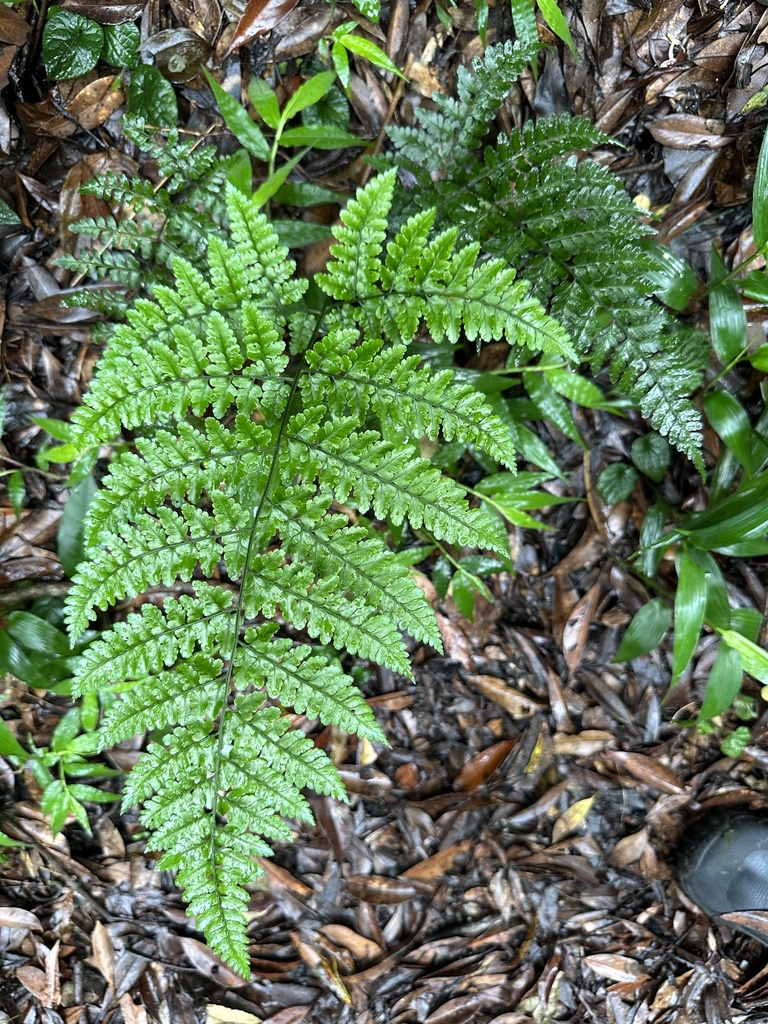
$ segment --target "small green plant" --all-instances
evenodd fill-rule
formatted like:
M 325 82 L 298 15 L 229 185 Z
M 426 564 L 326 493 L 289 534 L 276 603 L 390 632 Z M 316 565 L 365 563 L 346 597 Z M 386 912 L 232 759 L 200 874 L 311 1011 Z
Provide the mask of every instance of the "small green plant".
M 59 81 L 75 78 L 92 71 L 100 61 L 113 67 L 133 68 L 138 62 L 138 50 L 140 35 L 138 27 L 131 23 L 103 26 L 81 14 L 59 7 L 52 7 L 49 12 L 43 34 L 43 58 L 48 79 Z

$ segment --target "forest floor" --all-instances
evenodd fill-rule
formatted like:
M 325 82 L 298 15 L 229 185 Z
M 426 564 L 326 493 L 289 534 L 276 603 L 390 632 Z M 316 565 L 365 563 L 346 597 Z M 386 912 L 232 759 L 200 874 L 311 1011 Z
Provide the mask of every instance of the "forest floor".
M 621 505 L 604 508 L 590 483 L 605 453 L 626 450 L 630 422 L 582 409 L 579 421 L 589 454 L 544 424 L 539 433 L 569 477 L 566 491 L 579 500 L 541 512 L 549 531 L 513 530 L 510 538 L 516 572 L 495 578 L 492 604 L 478 599 L 473 623 L 439 600 L 426 574 L 421 581 L 438 614 L 446 655 L 413 645 L 416 685 L 376 670 L 363 684 L 392 748 L 377 750 L 335 734 L 321 737 L 344 775 L 351 803 L 313 799 L 316 823 L 276 852 L 250 905 L 253 979 L 247 984 L 213 956 L 194 929 L 169 874 L 155 874 L 136 816 L 112 804 L 89 808 L 92 836 L 74 822 L 54 839 L 42 816 L 36 780 L 0 760 L 0 824 L 28 844 L 0 866 L 0 1021 L 78 1024 L 162 1023 L 303 1024 L 545 1024 L 550 1021 L 640 1024 L 768 1021 L 768 953 L 763 946 L 705 918 L 681 894 L 674 875 L 676 845 L 701 807 L 735 803 L 768 804 L 765 714 L 738 760 L 722 756 L 716 741 L 681 725 L 701 696 L 712 658 L 706 637 L 688 674 L 666 702 L 670 662 L 663 650 L 618 667 L 611 662 L 622 632 L 645 597 L 623 562 L 634 549 L 645 510 L 638 490 Z M 658 217 L 658 234 L 704 273 L 713 243 L 732 266 L 752 250 L 750 199 L 766 107 L 743 110 L 768 82 L 768 8 L 761 3 L 649 0 L 581 0 L 565 7 L 578 58 L 549 35 L 538 78 L 524 77 L 518 103 L 524 117 L 568 110 L 588 117 L 621 143 L 596 155 L 622 177 L 630 194 Z M 0 491 L 0 615 L 40 595 L 60 597 L 68 588 L 55 543 L 67 492 L 34 462 L 45 436 L 30 416 L 69 419 L 100 355 L 80 311 L 59 309 L 59 291 L 70 282 L 50 264 L 85 205 L 76 188 L 94 172 L 131 163 L 120 147 L 121 93 L 107 90 L 97 73 L 51 86 L 41 71 L 34 9 L 0 7 L 0 195 L 21 220 L 0 228 L 0 299 L 5 469 L 25 468 L 26 503 L 19 520 Z M 374 139 L 391 119 L 404 124 L 435 91 L 451 93 L 458 65 L 483 51 L 472 1 L 444 7 L 453 29 L 448 34 L 432 0 L 394 0 L 366 30 L 410 76 L 398 87 L 365 64 L 351 103 L 361 131 Z M 264 7 L 289 12 L 271 32 L 251 39 L 226 64 L 246 76 L 272 55 L 286 61 L 312 53 L 331 21 L 362 20 L 349 4 L 268 2 Z M 101 8 L 134 7 L 146 39 L 164 27 L 187 26 L 214 44 L 209 64 L 217 76 L 243 7 L 234 0 L 118 0 Z M 7 675 L 0 710 L 18 732 L 43 746 L 70 705 L 68 698 L 29 688 Z M 764 610 L 768 570 L 758 562 L 727 581 L 733 594 Z M 198 130 L 213 116 L 197 107 L 206 83 L 200 77 L 178 87 L 182 125 Z M 355 187 L 366 167 L 331 153 L 317 180 Z M 513 37 L 508 7 L 490 6 L 488 42 Z M 682 458 L 670 476 L 682 495 L 704 486 Z M 138 757 L 140 740 L 109 755 L 111 766 L 126 769 Z

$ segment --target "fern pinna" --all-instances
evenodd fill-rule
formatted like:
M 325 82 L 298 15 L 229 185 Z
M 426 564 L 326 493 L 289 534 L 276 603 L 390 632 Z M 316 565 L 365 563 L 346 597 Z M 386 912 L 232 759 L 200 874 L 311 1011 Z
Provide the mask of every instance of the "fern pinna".
M 500 339 L 570 356 L 569 337 L 501 260 L 478 261 L 478 245 L 458 246 L 456 227 L 432 236 L 433 211 L 418 213 L 385 245 L 395 179 L 392 171 L 373 180 L 343 214 L 327 273 L 316 276 L 323 302 L 307 301 L 307 288 L 268 222 L 245 195 L 231 189 L 226 196 L 230 242 L 211 237 L 203 265 L 176 258 L 174 286 L 154 285 L 154 298 L 138 298 L 125 323 L 114 328 L 89 394 L 75 417 L 75 446 L 82 451 L 111 441 L 125 429 L 137 433 L 132 449 L 117 455 L 87 517 L 88 551 L 66 604 L 72 636 L 80 634 L 96 611 L 157 586 L 170 588 L 104 634 L 84 653 L 75 682 L 79 695 L 120 681 L 123 695 L 105 714 L 101 743 L 108 745 L 147 729 L 162 731 L 127 778 L 125 805 L 143 804 L 142 820 L 152 832 L 151 847 L 165 851 L 158 866 L 178 870 L 178 881 L 209 942 L 243 974 L 249 973 L 244 917 L 248 885 L 259 872 L 253 857 L 270 853 L 268 843 L 292 838 L 286 818 L 312 820 L 303 787 L 345 798 L 336 768 L 303 732 L 292 729 L 286 708 L 381 743 L 387 742 L 364 699 L 326 645 L 412 675 L 401 630 L 440 649 L 435 619 L 421 592 L 377 532 L 352 524 L 342 506 L 429 531 L 452 544 L 506 550 L 504 526 L 484 510 L 470 507 L 460 486 L 416 453 L 422 435 L 459 440 L 514 468 L 509 431 L 471 387 L 422 366 L 405 348 L 423 327 L 434 340 Z M 324 647 L 294 641 L 298 629 Z
M 473 60 L 472 71 L 458 69 L 457 98 L 434 95 L 435 110 L 418 108 L 414 127 L 394 127 L 389 132 L 395 151 L 376 161 L 377 167 L 398 166 L 404 186 L 398 191 L 397 208 L 406 214 L 427 206 L 437 208 L 437 226 L 453 224 L 490 254 L 507 260 L 534 283 L 534 294 L 569 332 L 580 357 L 598 370 L 606 361 L 618 390 L 631 399 L 651 422 L 701 468 L 700 414 L 689 397 L 699 384 L 710 352 L 707 339 L 677 320 L 654 299 L 661 248 L 646 239 L 651 232 L 616 176 L 592 160 L 576 160 L 574 154 L 612 141 L 585 119 L 563 115 L 543 118 L 497 136 L 485 146 L 489 126 L 522 71 L 535 56 L 538 48 L 509 43 L 487 49 L 485 57 Z

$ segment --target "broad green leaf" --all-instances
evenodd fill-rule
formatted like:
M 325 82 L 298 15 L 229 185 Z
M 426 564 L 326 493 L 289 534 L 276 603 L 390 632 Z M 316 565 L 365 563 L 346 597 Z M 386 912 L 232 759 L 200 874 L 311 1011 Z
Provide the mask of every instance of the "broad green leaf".
M 128 93 L 128 105 L 130 113 L 144 121 L 147 125 L 155 127 L 175 127 L 178 122 L 178 107 L 173 86 L 167 81 L 156 67 L 141 63 L 132 73 Z
M 487 0 L 474 0 L 475 11 L 478 33 L 483 47 L 487 46 L 487 33 L 489 14 L 489 8 Z
M 484 555 L 471 555 L 460 559 L 459 564 L 466 571 L 479 576 L 487 575 L 499 572 L 505 570 L 505 565 L 497 558 Z
M 99 717 L 99 707 L 98 694 L 94 691 L 90 691 L 83 695 L 80 705 L 81 715 L 81 722 L 82 728 L 88 732 L 92 732 L 97 728 Z
M 594 383 L 574 371 L 561 368 L 545 368 L 544 372 L 550 384 L 555 390 L 566 398 L 583 407 L 599 409 L 613 409 L 612 405 Z
M 0 755 L 5 757 L 10 756 L 15 758 L 23 764 L 29 759 L 30 755 L 20 744 L 11 730 L 4 720 L 0 717 Z
M 705 575 L 707 592 L 707 599 L 705 613 L 705 619 L 710 626 L 722 628 L 732 628 L 732 613 L 727 591 L 721 570 L 711 554 L 691 546 L 687 550 L 688 555 L 703 571 Z
M 281 243 L 289 248 L 300 248 L 333 237 L 331 229 L 325 225 L 297 220 L 281 220 L 272 220 L 271 225 Z
M 373 22 L 378 22 L 380 11 L 380 0 L 352 0 L 355 6 L 363 16 Z
M 343 203 L 344 195 L 318 185 L 306 182 L 285 182 L 275 194 L 275 200 L 289 206 L 306 207 L 328 203 Z
M 108 65 L 119 68 L 134 68 L 138 62 L 138 49 L 140 41 L 140 31 L 137 25 L 130 22 L 125 22 L 120 24 L 103 26 L 104 42 L 101 58 Z
M 764 473 L 741 486 L 732 494 L 711 505 L 707 510 L 691 513 L 683 518 L 683 533 L 689 537 L 692 544 L 705 550 L 718 550 L 753 539 L 762 539 L 768 530 L 768 473 Z
M 395 75 L 406 81 L 409 79 L 404 75 L 384 52 L 372 42 L 360 36 L 348 34 L 339 38 L 338 42 L 349 51 L 366 59 L 376 66 L 385 71 Z
M 68 422 L 52 418 L 44 417 L 31 417 L 32 421 L 48 433 L 53 438 L 66 442 L 71 441 L 74 435 L 74 429 L 72 424 Z
M 671 686 L 675 686 L 692 658 L 701 633 L 707 600 L 707 591 L 706 576 L 702 567 L 684 550 L 679 558 L 677 591 L 675 595 L 674 616 L 673 668 L 672 673 Z
M 280 135 L 280 143 L 287 146 L 310 146 L 320 149 L 331 149 L 354 146 L 366 146 L 366 141 L 353 134 L 342 130 L 334 126 L 322 125 L 313 125 L 288 129 Z
M 718 630 L 721 639 L 740 654 L 744 671 L 764 684 L 768 684 L 768 651 L 742 635 L 734 629 Z
M 249 98 L 262 120 L 273 130 L 277 130 L 280 123 L 280 112 L 278 100 L 276 94 L 266 81 L 259 77 L 252 77 L 248 86 Z
M 97 487 L 93 477 L 89 476 L 76 485 L 71 491 L 59 524 L 58 539 L 58 552 L 61 563 L 68 577 L 73 577 L 84 554 L 84 522 L 88 507 L 96 493 Z
M 543 16 L 545 21 L 554 34 L 563 41 L 574 55 L 576 53 L 573 39 L 569 27 L 563 14 L 555 0 L 537 0 L 538 6 Z
M 768 132 L 762 142 L 757 165 L 753 191 L 752 211 L 753 215 L 753 235 L 756 246 L 761 250 L 768 242 Z
M 445 598 L 454 572 L 453 567 L 446 557 L 442 556 L 435 562 L 432 571 L 432 581 L 440 597 Z
M 544 417 L 552 423 L 568 437 L 586 451 L 587 447 L 581 437 L 566 403 L 547 380 L 539 374 L 531 371 L 525 371 L 522 375 L 524 386 L 530 397 Z
M 451 584 L 451 594 L 460 614 L 470 621 L 473 621 L 475 595 L 477 590 L 473 576 L 466 572 L 457 571 L 453 577 Z
M 78 734 L 81 728 L 80 708 L 77 706 L 70 709 L 60 720 L 53 732 L 51 740 L 51 750 L 58 753 L 66 750 Z
M 760 634 L 763 622 L 763 616 L 757 609 L 751 608 L 733 608 L 731 614 L 730 627 L 748 639 L 756 643 Z
M 398 552 L 393 556 L 395 561 L 400 565 L 411 566 L 419 564 L 436 550 L 436 545 L 422 545 L 405 549 L 405 550 Z
M 661 482 L 669 466 L 671 449 L 668 441 L 661 435 L 653 431 L 635 440 L 631 447 L 631 457 L 638 469 L 655 482 Z
M 335 71 L 328 71 L 319 73 L 303 83 L 290 98 L 284 108 L 281 117 L 281 123 L 285 123 L 301 111 L 322 99 L 335 82 L 337 76 Z
M 768 344 L 760 346 L 753 354 L 749 356 L 749 360 L 754 368 L 762 372 L 768 372 Z
M 41 652 L 51 657 L 67 657 L 73 654 L 67 635 L 36 615 L 25 611 L 14 611 L 7 615 L 6 631 L 15 640 L 28 650 Z
M 271 149 L 264 135 L 261 130 L 250 117 L 239 101 L 227 93 L 204 68 L 204 73 L 216 100 L 220 112 L 227 126 L 245 149 L 260 161 L 265 162 L 270 161 Z
M 613 659 L 614 662 L 628 661 L 647 653 L 658 646 L 669 628 L 671 617 L 671 611 L 660 598 L 653 598 L 639 609 L 629 626 Z
M 638 481 L 637 472 L 633 466 L 627 463 L 614 463 L 602 471 L 597 481 L 596 488 L 600 495 L 607 504 L 616 504 L 628 498 L 637 485 Z
M 729 708 L 740 691 L 743 677 L 741 654 L 721 641 L 716 659 L 710 672 L 703 702 L 698 716 L 699 720 L 711 719 L 721 714 Z
M 744 295 L 756 301 L 768 304 L 768 272 L 765 270 L 755 270 L 750 272 L 742 279 L 737 282 L 738 286 L 742 289 Z
M 329 125 L 344 131 L 348 130 L 350 118 L 350 105 L 342 90 L 335 84 L 318 103 L 303 110 L 300 116 L 301 122 L 307 126 L 318 124 Z
M 238 148 L 235 152 L 221 159 L 220 164 L 225 173 L 227 182 L 244 195 L 251 196 L 253 189 L 253 169 L 250 156 L 244 148 Z
M 734 396 L 724 390 L 716 390 L 708 393 L 704 399 L 704 410 L 711 425 L 719 437 L 734 454 L 749 476 L 753 476 L 768 457 L 768 446 L 757 435 L 753 429 L 746 411 Z
M 656 296 L 669 307 L 678 311 L 685 310 L 700 286 L 699 280 L 688 262 L 675 255 L 668 247 L 643 239 L 641 246 L 647 259 L 643 276 L 653 288 Z
M 350 80 L 350 72 L 348 52 L 341 43 L 337 41 L 334 45 L 331 52 L 332 60 L 336 73 L 345 90 L 349 90 Z
M 104 44 L 104 34 L 101 26 L 83 15 L 56 7 L 51 10 L 43 32 L 42 53 L 48 79 L 54 81 L 68 80 L 88 73 L 96 67 Z
M 62 830 L 71 811 L 70 799 L 65 782 L 61 780 L 55 780 L 46 787 L 41 800 L 41 810 L 49 819 L 49 824 L 54 837 Z
M 5 630 L 0 630 L 0 673 L 8 672 L 20 680 L 34 687 L 45 687 L 49 677 L 40 673 L 21 646 L 9 636 Z
M 726 365 L 733 361 L 746 348 L 746 316 L 741 298 L 734 283 L 724 280 L 727 276 L 727 270 L 718 252 L 713 245 L 711 258 L 712 262 L 712 287 L 709 300 L 711 334 L 713 346 L 720 360 Z

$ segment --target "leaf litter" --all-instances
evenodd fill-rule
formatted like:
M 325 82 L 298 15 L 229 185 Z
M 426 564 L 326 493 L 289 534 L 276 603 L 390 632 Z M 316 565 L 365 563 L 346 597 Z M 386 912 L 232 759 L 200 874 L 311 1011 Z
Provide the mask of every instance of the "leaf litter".
M 672 869 L 676 845 L 696 808 L 743 802 L 766 806 L 754 781 L 766 771 L 764 717 L 738 761 L 722 756 L 713 741 L 672 725 L 702 693 L 708 654 L 703 640 L 695 666 L 664 706 L 671 654 L 646 655 L 623 667 L 610 664 L 623 630 L 643 599 L 623 568 L 646 509 L 637 493 L 609 509 L 591 484 L 606 454 L 630 446 L 635 427 L 594 410 L 582 425 L 590 458 L 551 434 L 542 434 L 567 474 L 570 493 L 590 501 L 540 513 L 553 532 L 512 531 L 517 576 L 496 577 L 492 605 L 478 599 L 474 624 L 422 582 L 436 609 L 446 656 L 413 646 L 418 685 L 407 689 L 385 669 L 371 675 L 365 689 L 393 746 L 382 751 L 324 731 L 315 740 L 332 754 L 350 791 L 350 806 L 314 799 L 315 827 L 303 827 L 293 846 L 279 848 L 252 892 L 250 933 L 253 978 L 239 979 L 196 938 L 169 877 L 155 873 L 135 815 L 105 804 L 91 814 L 92 836 L 74 822 L 54 839 L 40 811 L 35 780 L 0 761 L 0 826 L 13 842 L 0 873 L 0 1021 L 138 1024 L 149 1021 L 291 1024 L 302 1022 L 539 1024 L 554 1020 L 678 1024 L 714 1020 L 752 1021 L 768 990 L 762 950 L 751 940 L 705 919 L 679 894 Z M 586 0 L 566 12 L 580 61 L 561 48 L 548 53 L 539 78 L 524 77 L 521 102 L 541 114 L 572 108 L 629 145 L 598 154 L 660 218 L 659 235 L 700 268 L 713 240 L 743 260 L 755 249 L 742 215 L 757 154 L 750 137 L 768 101 L 767 22 L 763 5 L 637 4 L 615 0 Z M 66 224 L 83 213 L 75 187 L 96 171 L 129 165 L 116 128 L 125 99 L 114 75 L 32 86 L 23 48 L 37 25 L 31 3 L 0 8 L 0 77 L 12 92 L 0 100 L 0 196 L 17 218 L 0 228 L 5 426 L 0 454 L 5 468 L 26 467 L 26 504 L 18 518 L 7 499 L 0 508 L 0 617 L 28 598 L 55 599 L 67 589 L 55 542 L 67 493 L 38 458 L 47 438 L 32 416 L 67 420 L 86 386 L 98 352 L 83 322 L 57 304 L 68 283 L 49 263 Z M 97 3 L 65 0 L 62 6 L 109 26 L 141 19 L 143 42 L 184 30 L 214 49 L 209 65 L 216 72 L 224 59 L 293 60 L 312 54 L 331 25 L 353 18 L 412 78 L 405 88 L 363 61 L 355 62 L 349 96 L 359 130 L 373 138 L 392 122 L 407 123 L 434 91 L 450 92 L 458 65 L 482 51 L 474 6 L 390 5 L 377 27 L 344 5 L 196 0 Z M 69 706 L 68 698 L 30 689 L 8 676 L 0 708 L 15 737 L 45 746 Z M 365 170 L 333 152 L 316 165 L 319 180 L 333 188 L 353 188 Z M 748 575 L 727 580 L 746 607 L 766 597 L 765 568 L 755 564 Z M 182 89 L 190 126 L 207 128 L 196 71 Z M 135 763 L 143 741 L 139 738 L 104 755 L 109 764 L 124 769 Z M 509 37 L 507 9 L 491 5 L 487 42 Z

